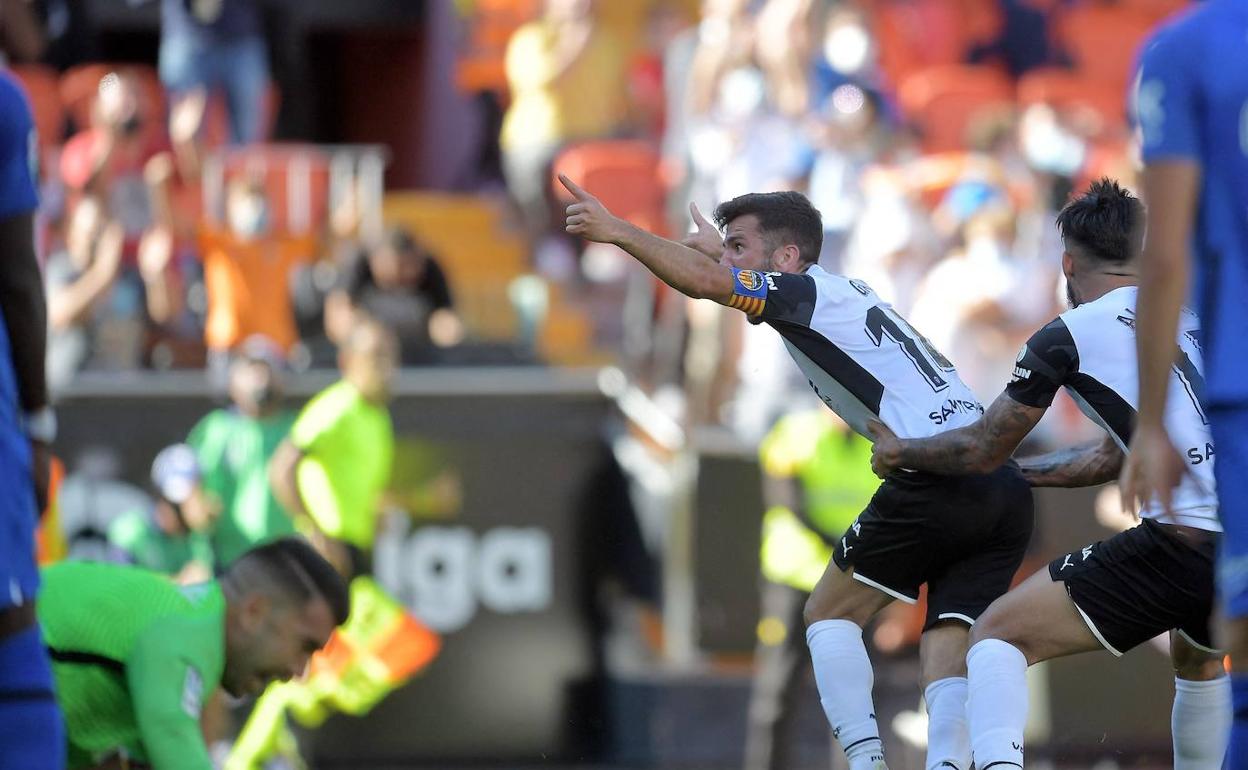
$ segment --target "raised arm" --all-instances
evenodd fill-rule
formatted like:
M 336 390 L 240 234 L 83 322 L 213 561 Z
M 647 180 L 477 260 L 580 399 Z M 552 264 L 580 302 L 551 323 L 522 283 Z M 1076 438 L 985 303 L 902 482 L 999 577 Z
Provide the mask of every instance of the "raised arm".
M 873 440 L 872 469 L 881 479 L 900 468 L 952 475 L 969 475 L 989 472 L 1004 464 L 1044 414 L 1045 408 L 1027 406 L 1002 393 L 975 424 L 923 439 L 899 439 L 881 422 L 873 421 L 867 426 Z
M 275 498 L 295 520 L 310 518 L 306 507 L 299 492 L 297 478 L 298 466 L 305 454 L 288 438 L 282 442 L 274 453 L 269 463 L 268 470 L 269 481 Z
M 1139 405 L 1137 424 L 1120 481 L 1124 505 L 1156 498 L 1165 511 L 1186 466 L 1173 447 L 1163 423 L 1170 369 L 1175 362 L 1178 316 L 1188 288 L 1191 234 L 1198 205 L 1204 142 L 1202 88 L 1198 85 L 1186 38 L 1163 32 L 1142 49 L 1136 92 L 1137 113 L 1144 164 L 1141 189 L 1148 208 L 1148 224 L 1140 265 L 1140 280 L 1136 311 L 1136 339 L 1139 368 Z
M 1051 487 L 1074 488 L 1100 485 L 1116 479 L 1123 465 L 1124 453 L 1113 438 L 1107 434 L 1102 440 L 1026 458 L 1016 458 L 1023 475 L 1032 487 Z
M 657 236 L 613 215 L 597 198 L 561 174 L 560 180 L 576 199 L 567 209 L 566 231 L 591 241 L 614 244 L 633 256 L 662 281 L 688 297 L 709 299 L 728 306 L 733 296 L 733 274 L 730 268 L 719 264 L 705 254 L 683 245 Z

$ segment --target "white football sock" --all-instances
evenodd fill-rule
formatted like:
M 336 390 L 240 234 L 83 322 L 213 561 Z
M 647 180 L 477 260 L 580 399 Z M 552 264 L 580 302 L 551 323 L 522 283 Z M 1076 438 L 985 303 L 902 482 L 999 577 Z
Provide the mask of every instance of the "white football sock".
M 883 752 L 872 698 L 873 672 L 862 637 L 862 629 L 850 620 L 820 620 L 807 628 L 807 639 L 822 705 L 833 732 L 845 752 L 851 770 L 878 770 L 883 767 Z
M 969 688 L 967 710 L 973 754 L 977 770 L 985 770 L 996 765 L 1002 770 L 1023 766 L 1023 734 L 1027 719 L 1028 693 L 1026 678 L 1027 661 L 1022 652 L 1009 643 L 995 639 L 986 639 L 974 645 L 967 654 Z
M 1196 681 L 1175 678 L 1175 694 L 1171 720 L 1174 754 L 1174 770 L 1218 770 L 1222 765 L 1229 738 L 1232 718 L 1230 678 L 1223 676 L 1209 681 Z
M 957 770 L 969 770 L 971 762 L 971 746 L 966 711 L 968 680 L 964 677 L 950 677 L 931 682 L 924 692 L 928 715 L 928 743 L 925 770 L 937 770 L 941 768 L 953 768 Z

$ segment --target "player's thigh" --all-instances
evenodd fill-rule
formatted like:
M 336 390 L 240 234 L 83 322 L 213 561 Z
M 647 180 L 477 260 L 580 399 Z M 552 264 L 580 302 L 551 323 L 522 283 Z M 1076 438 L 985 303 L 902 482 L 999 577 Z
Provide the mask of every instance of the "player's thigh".
M 831 560 L 807 605 L 806 618 L 808 624 L 823 619 L 848 619 L 863 624 L 895 598 L 910 604 L 917 603 L 920 591 L 939 557 L 930 533 L 939 526 L 943 496 L 939 483 L 925 476 L 911 478 L 895 473 L 881 484 L 864 510 L 836 543 Z
M 1091 631 L 1061 583 L 1052 579 L 1046 568 L 1038 571 L 1018 586 L 993 602 L 971 629 L 970 642 L 971 646 L 985 639 L 999 639 L 1015 646 L 1026 656 L 1029 665 L 1057 657 L 1102 649 L 1102 645 Z
M 893 601 L 895 597 L 873 585 L 854 579 L 853 567 L 843 571 L 835 562 L 830 560 L 825 570 L 806 603 L 803 615 L 806 625 L 825 620 L 838 619 L 849 620 L 863 627 L 875 615 Z
M 1178 678 L 1190 681 L 1208 681 L 1219 678 L 1225 674 L 1223 666 L 1224 653 L 1194 640 L 1184 631 L 1176 629 L 1170 632 L 1170 642 L 1172 662 L 1175 674 Z

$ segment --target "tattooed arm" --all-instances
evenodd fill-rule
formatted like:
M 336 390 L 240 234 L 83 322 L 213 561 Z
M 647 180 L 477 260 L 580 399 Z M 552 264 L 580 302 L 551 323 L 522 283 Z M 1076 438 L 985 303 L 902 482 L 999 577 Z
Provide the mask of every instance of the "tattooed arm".
M 1124 461 L 1124 454 L 1112 437 L 1107 434 L 1103 440 L 1017 460 L 1024 476 L 1033 487 L 1064 487 L 1068 488 L 1094 486 L 1109 482 L 1117 478 Z
M 1022 404 L 1002 393 L 979 420 L 972 425 L 923 439 L 899 439 L 879 421 L 873 421 L 868 427 L 874 441 L 872 467 L 877 476 L 884 478 L 894 470 L 901 468 L 953 475 L 970 475 L 990 472 L 1006 462 L 1024 438 L 1039 421 L 1046 409 Z

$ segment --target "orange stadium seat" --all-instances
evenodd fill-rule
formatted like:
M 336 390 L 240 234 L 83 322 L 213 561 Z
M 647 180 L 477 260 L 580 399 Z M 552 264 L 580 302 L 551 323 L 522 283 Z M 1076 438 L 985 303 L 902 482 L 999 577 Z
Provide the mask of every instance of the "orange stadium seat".
M 950 151 L 964 148 L 967 128 L 974 119 L 985 111 L 1014 104 L 1014 87 L 1007 76 L 994 68 L 951 65 L 927 69 L 907 76 L 898 89 L 898 97 L 903 113 L 919 127 L 925 149 L 930 152 Z
M 1123 5 L 1149 18 L 1154 24 L 1158 24 L 1172 16 L 1192 6 L 1192 0 L 1122 0 Z
M 65 121 L 65 111 L 60 99 L 58 88 L 59 78 L 55 70 L 47 66 L 35 64 L 17 64 L 11 66 L 11 71 L 23 86 L 30 103 L 41 147 L 45 149 L 59 146 L 64 139 Z
M 155 69 L 147 65 L 123 63 L 89 63 L 72 67 L 60 76 L 59 89 L 62 104 L 79 130 L 89 126 L 91 109 L 101 78 L 108 73 L 115 71 L 125 74 L 134 80 L 139 94 L 139 113 L 147 126 L 163 125 L 167 108 L 165 92 Z
M 915 72 L 935 66 L 960 64 L 964 62 L 972 45 L 992 38 L 1001 24 L 1000 14 L 992 0 L 881 0 L 870 7 L 872 29 L 877 39 L 881 66 L 891 82 L 900 83 Z
M 616 214 L 648 230 L 662 234 L 667 230 L 665 210 L 665 189 L 661 180 L 660 159 L 656 150 L 647 142 L 624 140 L 606 140 L 582 143 L 561 151 L 553 164 L 552 183 L 559 199 L 566 199 L 568 194 L 557 180 L 557 174 L 563 173 L 574 182 L 594 192 Z
M 1096 4 L 1088 4 L 1071 8 L 1062 14 L 1058 24 L 1058 32 L 1063 46 L 1080 71 L 1088 77 L 1121 89 L 1126 88 L 1139 47 L 1156 23 L 1153 18 L 1128 5 L 1113 6 Z
M 1038 69 L 1025 74 L 1017 83 L 1018 101 L 1023 105 L 1041 103 L 1048 104 L 1060 109 L 1088 109 L 1099 115 L 1106 133 L 1120 132 L 1126 128 L 1126 96 L 1125 91 L 1105 82 L 1091 79 L 1073 71 L 1058 69 Z

